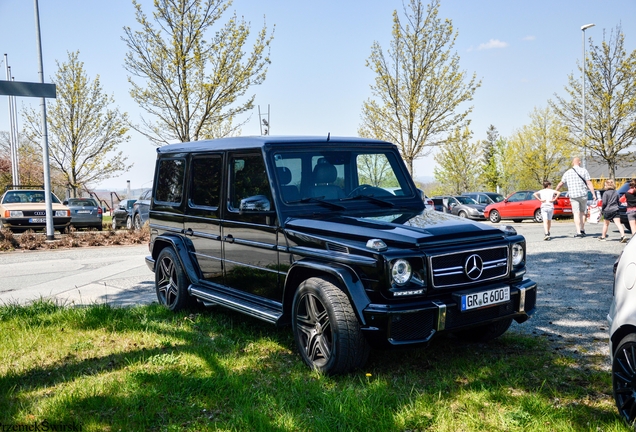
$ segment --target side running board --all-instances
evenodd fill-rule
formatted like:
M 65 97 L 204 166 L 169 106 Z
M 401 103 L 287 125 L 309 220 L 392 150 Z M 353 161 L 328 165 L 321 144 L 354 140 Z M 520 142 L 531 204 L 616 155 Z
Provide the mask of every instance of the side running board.
M 273 324 L 277 324 L 282 315 L 282 307 L 277 304 L 269 304 L 245 297 L 238 297 L 219 290 L 195 284 L 191 284 L 188 289 L 190 295 L 199 299 L 206 305 L 215 304 L 234 310 Z

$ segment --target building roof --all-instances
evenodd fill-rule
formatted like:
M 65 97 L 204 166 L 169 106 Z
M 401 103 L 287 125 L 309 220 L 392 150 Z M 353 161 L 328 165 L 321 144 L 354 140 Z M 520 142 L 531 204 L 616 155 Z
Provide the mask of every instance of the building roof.
M 634 154 L 628 154 L 622 155 L 621 159 L 615 169 L 615 178 L 619 179 L 636 178 L 636 164 L 634 161 Z M 609 172 L 609 168 L 606 161 L 596 156 L 592 157 L 588 156 L 586 161 L 587 163 L 587 169 L 592 179 L 606 179 L 610 178 Z

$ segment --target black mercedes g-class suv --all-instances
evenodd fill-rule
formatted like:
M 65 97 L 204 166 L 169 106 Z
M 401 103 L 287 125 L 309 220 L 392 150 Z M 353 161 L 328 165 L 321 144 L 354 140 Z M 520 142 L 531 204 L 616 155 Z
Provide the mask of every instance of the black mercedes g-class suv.
M 328 373 L 343 373 L 364 366 L 371 348 L 426 345 L 437 333 L 450 332 L 474 340 L 488 340 L 504 334 L 514 320 L 524 323 L 535 310 L 537 284 L 525 278 L 525 239 L 509 226 L 500 228 L 425 209 L 421 193 L 415 186 L 394 144 L 358 138 L 264 136 L 230 138 L 169 145 L 158 148 L 149 219 L 151 234 L 147 264 L 154 271 L 158 301 L 176 312 L 197 300 L 208 306 L 217 305 L 239 311 L 276 325 L 291 325 L 301 356 L 310 367 Z

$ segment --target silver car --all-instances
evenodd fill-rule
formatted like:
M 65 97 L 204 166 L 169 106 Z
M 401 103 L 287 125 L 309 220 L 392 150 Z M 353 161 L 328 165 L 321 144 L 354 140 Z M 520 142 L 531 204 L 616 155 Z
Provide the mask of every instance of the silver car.
M 81 228 L 94 228 L 100 231 L 103 229 L 102 222 L 103 211 L 95 199 L 91 198 L 70 198 L 63 203 L 69 207 L 71 215 L 71 225 L 78 229 Z
M 608 316 L 609 328 L 610 351 L 612 370 L 613 395 L 620 415 L 631 425 L 636 419 L 636 241 L 630 241 L 625 248 L 615 264 L 615 277 L 613 291 L 613 298 Z

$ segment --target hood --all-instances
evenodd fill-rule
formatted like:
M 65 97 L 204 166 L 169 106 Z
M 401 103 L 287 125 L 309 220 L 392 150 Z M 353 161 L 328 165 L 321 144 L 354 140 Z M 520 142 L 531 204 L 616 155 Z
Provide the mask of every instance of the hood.
M 7 210 L 20 210 L 24 211 L 37 210 L 46 210 L 46 205 L 44 202 L 38 203 L 30 203 L 26 202 L 24 203 L 8 203 L 2 204 L 2 207 Z M 62 204 L 56 203 L 52 203 L 52 210 L 68 210 L 68 207 Z
M 390 247 L 394 246 L 405 247 L 418 247 L 430 242 L 459 241 L 470 241 L 476 238 L 485 239 L 484 237 L 503 237 L 504 233 L 499 229 L 483 223 L 475 222 L 449 214 L 431 210 L 427 210 L 421 213 L 403 213 L 396 212 L 370 216 L 348 216 L 336 215 L 318 219 L 290 219 L 285 224 L 285 229 L 300 233 L 316 235 L 326 239 L 331 239 L 340 243 L 347 240 L 365 243 L 370 239 L 381 239 Z

